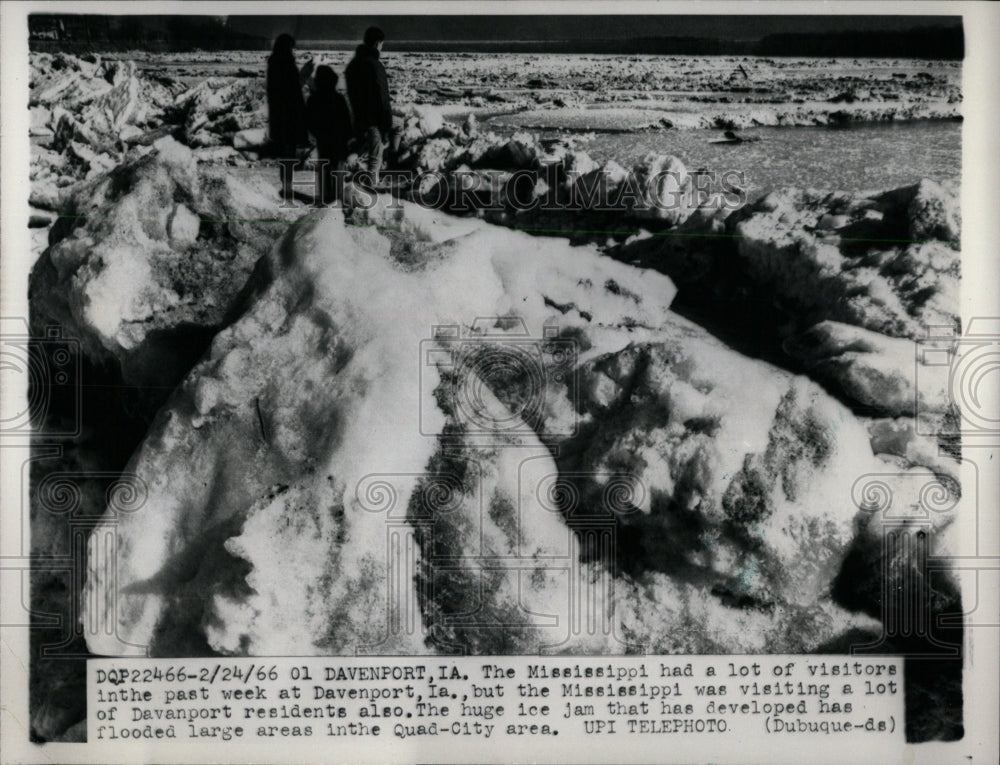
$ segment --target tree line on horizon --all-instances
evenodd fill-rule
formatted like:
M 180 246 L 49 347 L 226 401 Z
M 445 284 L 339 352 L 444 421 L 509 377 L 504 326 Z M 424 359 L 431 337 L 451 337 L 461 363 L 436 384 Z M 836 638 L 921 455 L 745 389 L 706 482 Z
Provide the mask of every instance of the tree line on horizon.
M 582 53 L 631 55 L 730 55 L 784 57 L 917 58 L 943 60 L 960 60 L 964 58 L 964 35 L 961 25 L 943 28 L 924 27 L 897 31 L 876 31 L 866 30 L 823 33 L 776 33 L 753 40 L 741 40 L 691 36 L 599 39 L 531 40 L 398 40 L 395 49 L 416 52 L 457 52 Z M 217 17 L 187 16 L 151 17 L 68 14 L 32 14 L 29 18 L 29 45 L 32 50 L 123 50 L 138 47 L 161 52 L 198 50 L 269 50 L 272 42 L 269 38 L 239 32 Z M 308 48 L 353 50 L 355 41 L 302 41 Z

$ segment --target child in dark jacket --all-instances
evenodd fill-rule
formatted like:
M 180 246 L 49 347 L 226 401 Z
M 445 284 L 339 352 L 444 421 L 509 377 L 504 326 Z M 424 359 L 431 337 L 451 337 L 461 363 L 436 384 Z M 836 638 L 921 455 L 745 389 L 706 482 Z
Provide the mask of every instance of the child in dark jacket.
M 347 156 L 347 145 L 353 134 L 350 114 L 346 99 L 336 89 L 339 77 L 329 66 L 321 65 L 316 70 L 313 90 L 306 103 L 306 122 L 309 130 L 316 140 L 319 159 L 325 161 L 323 182 L 324 202 L 341 197 L 340 183 L 343 178 L 344 161 Z

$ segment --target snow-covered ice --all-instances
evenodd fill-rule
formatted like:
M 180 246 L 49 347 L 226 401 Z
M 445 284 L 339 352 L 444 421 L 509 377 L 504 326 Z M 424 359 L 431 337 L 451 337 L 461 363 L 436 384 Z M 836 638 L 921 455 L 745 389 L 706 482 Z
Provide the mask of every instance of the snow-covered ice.
M 116 576 L 91 570 L 86 593 L 96 619 L 116 619 L 117 638 L 92 636 L 89 647 L 97 653 L 128 652 L 119 639 L 168 656 L 192 629 L 223 653 L 352 652 L 362 646 L 419 653 L 459 645 L 475 651 L 523 651 L 550 645 L 625 651 L 623 639 L 665 650 L 795 650 L 818 647 L 853 627 L 873 626 L 829 601 L 829 589 L 857 532 L 858 506 L 845 479 L 881 470 L 864 424 L 814 383 L 735 353 L 668 309 L 675 289 L 666 277 L 602 258 L 594 249 L 533 237 L 474 220 L 457 227 L 442 213 L 384 204 L 355 221 L 332 209 L 312 213 L 278 242 L 251 283 L 254 301 L 240 320 L 217 335 L 208 354 L 176 391 L 127 468 L 149 486 L 148 502 L 133 515 L 110 518 L 119 539 Z M 606 634 L 566 635 L 541 616 L 569 617 L 568 582 L 546 560 L 554 555 L 588 581 L 610 576 L 617 595 L 602 618 L 611 626 Z M 522 343 L 527 337 L 567 343 L 576 351 L 570 376 L 558 365 L 540 368 L 530 407 L 523 396 L 531 375 L 516 366 L 495 370 L 497 348 Z M 609 558 L 578 561 L 569 548 L 575 521 L 610 513 L 623 546 Z M 385 600 L 393 532 L 419 551 L 398 603 Z M 417 608 L 412 631 L 386 631 L 394 608 Z M 475 601 L 488 629 L 462 621 Z M 504 426 L 489 432 L 474 415 L 485 411 Z M 477 357 L 464 367 L 455 363 L 455 343 Z M 497 567 L 490 561 L 514 554 L 518 565 Z M 478 410 L 459 395 L 478 390 Z M 548 479 L 564 482 L 554 494 L 543 490 Z M 435 336 L 440 326 L 457 327 L 458 335 Z M 802 614 L 810 614 L 811 631 L 800 630 Z M 747 608 L 760 610 L 736 629 Z

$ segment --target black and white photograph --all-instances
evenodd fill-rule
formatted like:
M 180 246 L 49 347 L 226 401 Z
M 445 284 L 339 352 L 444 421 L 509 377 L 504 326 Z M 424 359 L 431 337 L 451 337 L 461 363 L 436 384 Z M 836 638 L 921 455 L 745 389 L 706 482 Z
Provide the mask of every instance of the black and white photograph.
M 786 762 L 794 751 L 819 762 L 897 761 L 995 762 L 997 693 L 997 451 L 1000 446 L 1000 305 L 995 251 L 996 205 L 977 191 L 997 188 L 996 87 L 977 80 L 998 15 L 981 3 L 648 3 L 317 3 L 36 3 L 4 9 L 2 376 L 3 542 L 5 677 L 4 762 L 608 761 Z M 277 738 L 315 753 L 273 760 Z M 137 679 L 143 666 L 169 672 L 148 690 Z M 350 758 L 343 739 L 376 747 Z

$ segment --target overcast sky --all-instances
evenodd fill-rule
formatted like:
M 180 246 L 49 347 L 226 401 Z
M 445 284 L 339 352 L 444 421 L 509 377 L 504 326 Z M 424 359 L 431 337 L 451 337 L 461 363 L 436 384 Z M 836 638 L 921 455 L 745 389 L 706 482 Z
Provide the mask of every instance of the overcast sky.
M 896 31 L 920 27 L 952 28 L 961 26 L 961 17 L 904 16 L 635 16 L 617 14 L 598 17 L 559 15 L 537 16 L 397 16 L 386 15 L 346 16 L 229 16 L 229 26 L 235 30 L 272 38 L 281 32 L 289 32 L 298 40 L 358 40 L 367 26 L 377 24 L 385 30 L 390 40 L 512 40 L 623 39 L 641 37 L 677 36 L 712 37 L 736 40 L 755 40 L 772 33 L 863 30 Z

